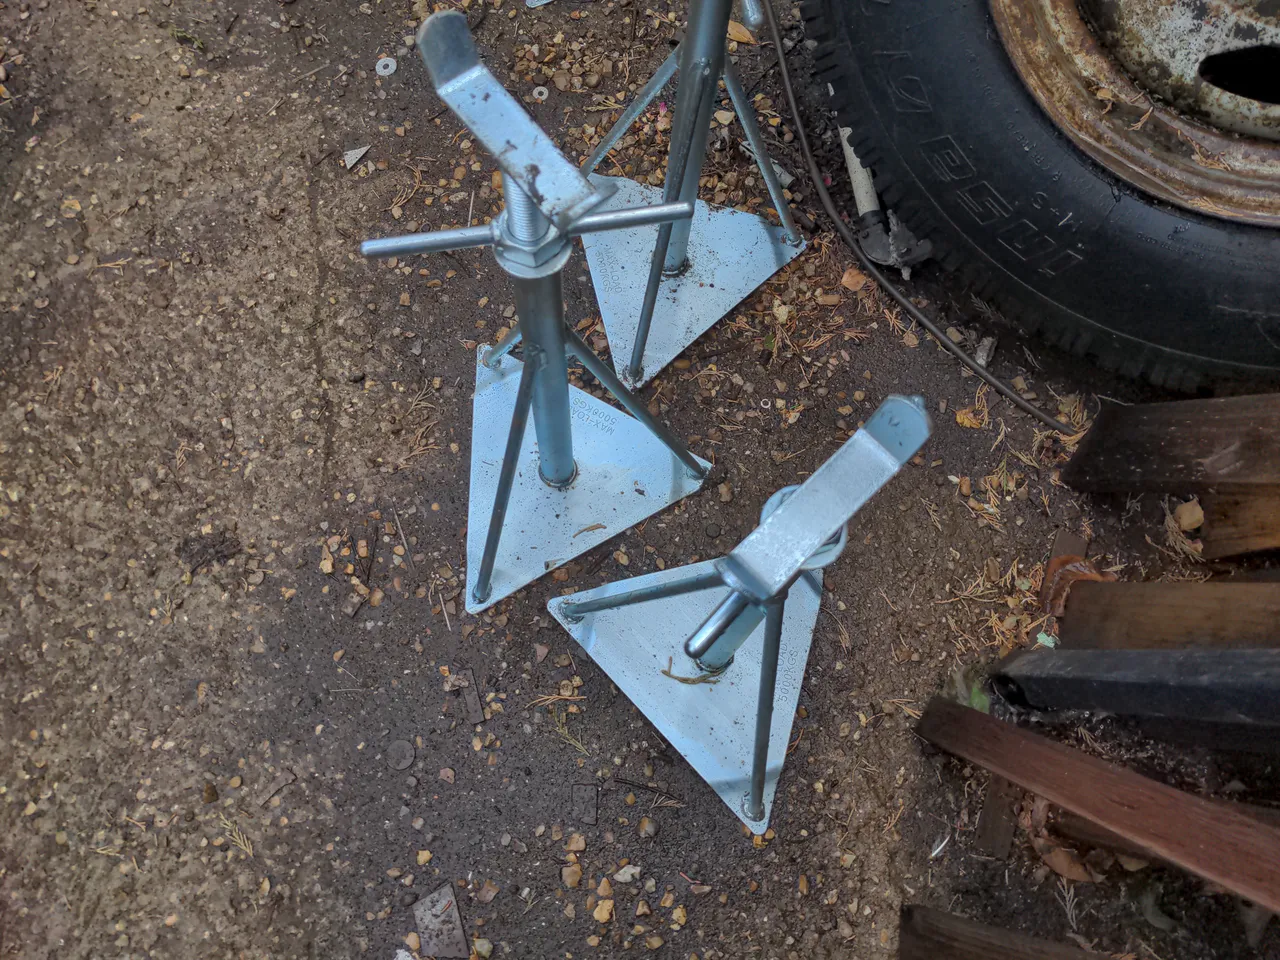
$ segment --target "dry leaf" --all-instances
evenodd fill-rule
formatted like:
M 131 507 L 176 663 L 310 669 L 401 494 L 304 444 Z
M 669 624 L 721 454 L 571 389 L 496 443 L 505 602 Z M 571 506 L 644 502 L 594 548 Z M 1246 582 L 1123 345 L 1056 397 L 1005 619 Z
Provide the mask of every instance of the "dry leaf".
M 1044 843 L 1039 845 L 1042 859 L 1053 871 L 1071 881 L 1088 883 L 1093 882 L 1093 877 L 1085 865 L 1075 853 L 1063 847 Z
M 1173 515 L 1180 529 L 1184 532 L 1192 531 L 1203 525 L 1205 517 L 1204 512 L 1196 497 L 1186 502 L 1180 504 L 1173 510 Z
M 975 413 L 975 407 L 966 407 L 955 412 L 955 419 L 958 425 L 968 428 L 975 429 L 981 429 L 983 426 L 983 422 Z
M 854 266 L 850 266 L 844 273 L 841 278 L 841 285 L 852 292 L 858 292 L 868 281 L 868 277 L 858 268 Z
M 731 111 L 725 110 L 720 110 L 715 112 L 714 116 L 717 122 L 726 127 L 730 125 L 734 119 L 734 115 Z
M 583 873 L 582 867 L 576 863 L 562 867 L 561 872 L 562 881 L 567 888 L 577 888 L 581 880 Z
M 1068 594 L 1073 583 L 1081 580 L 1090 581 L 1111 582 L 1116 580 L 1115 574 L 1100 572 L 1092 562 L 1080 556 L 1068 555 L 1061 555 L 1051 558 L 1047 567 L 1041 592 L 1041 601 L 1044 612 L 1056 617 L 1063 617 Z
M 727 34 L 728 39 L 739 43 L 752 44 L 756 44 L 757 42 L 752 33 L 742 24 L 736 21 L 729 20 Z

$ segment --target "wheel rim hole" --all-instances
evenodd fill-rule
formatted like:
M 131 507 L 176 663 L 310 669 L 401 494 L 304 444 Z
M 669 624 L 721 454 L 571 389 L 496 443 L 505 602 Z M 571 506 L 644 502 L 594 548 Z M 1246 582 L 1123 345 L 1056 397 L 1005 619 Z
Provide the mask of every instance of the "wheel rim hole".
M 1206 82 L 1236 96 L 1268 104 L 1280 104 L 1280 46 L 1258 45 L 1212 55 L 1201 61 L 1198 70 L 1199 76 Z

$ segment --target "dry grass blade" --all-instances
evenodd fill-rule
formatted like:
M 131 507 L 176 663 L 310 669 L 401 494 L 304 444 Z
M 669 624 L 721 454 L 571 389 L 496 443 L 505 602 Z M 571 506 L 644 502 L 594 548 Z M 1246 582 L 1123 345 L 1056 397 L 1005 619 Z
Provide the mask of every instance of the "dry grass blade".
M 588 751 L 583 743 L 569 731 L 567 717 L 568 713 L 553 710 L 551 711 L 557 735 L 568 744 L 572 746 L 581 754 L 586 755 Z
M 931 524 L 940 532 L 942 532 L 942 527 L 937 508 L 931 501 L 921 496 L 920 501 L 923 505 L 927 513 Z
M 918 701 L 902 698 L 897 699 L 890 699 L 885 702 L 893 704 L 909 717 L 913 719 L 919 719 L 921 716 L 921 711 L 912 706 Z
M 1165 542 L 1170 549 L 1171 555 L 1177 558 L 1190 560 L 1195 563 L 1203 562 L 1202 552 L 1203 546 L 1199 540 L 1193 540 L 1184 533 L 1169 506 L 1167 497 L 1163 502 Z
M 254 853 L 252 842 L 238 825 L 219 814 L 219 825 L 226 831 L 228 838 L 232 844 L 243 851 L 247 856 L 252 857 Z
M 532 708 L 549 706 L 554 703 L 583 701 L 587 698 L 583 696 L 569 696 L 554 694 L 537 697 L 526 706 Z
M 668 666 L 660 671 L 665 676 L 684 684 L 693 685 L 703 684 L 712 685 L 719 683 L 719 678 L 714 675 L 704 673 L 689 677 L 677 675 L 672 672 L 673 666 L 673 657 L 668 657 Z
M 826 613 L 830 616 L 838 631 L 840 644 L 843 651 L 848 652 L 851 648 L 851 638 L 847 629 L 839 618 L 829 609 L 823 608 Z

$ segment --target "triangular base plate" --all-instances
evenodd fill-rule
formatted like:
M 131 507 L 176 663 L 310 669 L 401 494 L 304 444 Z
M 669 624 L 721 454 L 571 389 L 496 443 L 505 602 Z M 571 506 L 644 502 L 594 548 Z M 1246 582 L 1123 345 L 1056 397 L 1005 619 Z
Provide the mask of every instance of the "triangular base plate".
M 570 387 L 573 445 L 579 475 L 567 490 L 557 490 L 542 482 L 538 470 L 536 435 L 532 419 L 527 426 L 495 564 L 490 595 L 480 604 L 473 599 L 523 364 L 506 355 L 494 369 L 477 360 L 477 384 L 474 398 L 467 545 L 466 611 L 476 613 L 700 488 L 701 482 L 638 420 L 574 387 Z
M 639 381 L 634 381 L 625 373 L 631 354 L 658 230 L 657 225 L 587 234 L 582 238 L 616 373 L 629 387 L 646 383 L 716 322 L 804 249 L 804 245 L 788 245 L 783 230 L 754 215 L 697 201 L 688 245 L 689 267 L 681 276 L 663 280 L 655 308 Z M 617 187 L 613 196 L 599 207 L 598 211 L 662 203 L 662 190 L 623 178 L 592 175 L 592 182 Z
M 821 601 L 821 571 L 804 573 L 791 589 L 785 607 L 764 796 L 764 818 L 751 821 L 743 811 L 751 770 L 764 631 L 762 622 L 715 684 L 685 684 L 662 673 L 666 669 L 678 676 L 694 676 L 698 670 L 682 650 L 684 641 L 728 594 L 727 586 L 588 614 L 575 623 L 566 619 L 562 611 L 565 602 L 607 596 L 712 570 L 715 561 L 707 561 L 612 583 L 551 601 L 547 608 L 631 701 L 752 831 L 762 833 L 767 827 L 787 747 Z

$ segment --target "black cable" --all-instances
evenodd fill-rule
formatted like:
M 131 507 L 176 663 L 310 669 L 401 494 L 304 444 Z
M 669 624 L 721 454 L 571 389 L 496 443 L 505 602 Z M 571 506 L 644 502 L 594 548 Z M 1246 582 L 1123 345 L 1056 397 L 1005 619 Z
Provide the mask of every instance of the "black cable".
M 827 215 L 844 241 L 851 249 L 867 274 L 916 322 L 927 331 L 948 351 L 1015 406 L 1064 436 L 1070 436 L 1079 432 L 1027 402 L 1011 387 L 985 369 L 957 345 L 892 283 L 867 255 L 855 236 L 840 216 L 824 183 L 808 139 L 788 70 L 781 34 L 771 0 L 762 0 L 765 17 L 776 53 L 781 83 L 795 124 L 795 132 L 807 167 L 807 171 Z

